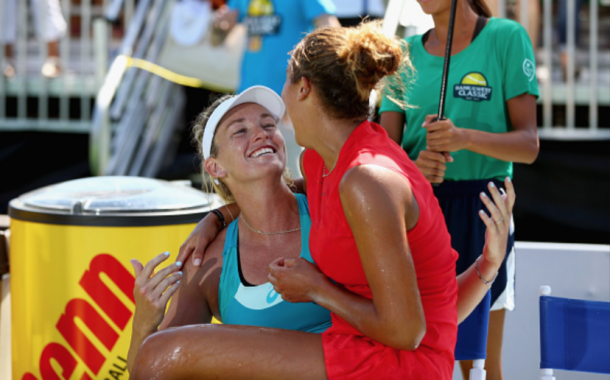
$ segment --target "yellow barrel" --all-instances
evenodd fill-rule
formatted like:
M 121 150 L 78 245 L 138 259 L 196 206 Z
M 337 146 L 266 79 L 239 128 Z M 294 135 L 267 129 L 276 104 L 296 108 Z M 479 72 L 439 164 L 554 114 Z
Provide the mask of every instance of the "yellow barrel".
M 218 206 L 217 198 L 180 184 L 137 177 L 97 177 L 66 182 L 29 193 L 11 201 L 9 205 L 11 237 L 10 268 L 11 272 L 12 340 L 13 380 L 52 379 L 127 379 L 126 360 L 130 339 L 134 309 L 133 289 L 134 277 L 129 260 L 135 258 L 144 263 L 163 251 L 169 251 L 173 262 L 182 243 L 200 219 L 212 208 Z

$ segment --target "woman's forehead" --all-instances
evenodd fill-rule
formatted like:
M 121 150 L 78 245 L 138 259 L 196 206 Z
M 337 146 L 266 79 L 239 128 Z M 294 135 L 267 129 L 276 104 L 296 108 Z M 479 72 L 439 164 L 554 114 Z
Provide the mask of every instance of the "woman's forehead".
M 242 119 L 253 118 L 257 120 L 266 117 L 273 117 L 273 115 L 264 107 L 256 103 L 245 103 L 237 106 L 233 108 L 226 113 L 221 120 L 219 124 L 221 128 L 229 125 L 238 120 Z

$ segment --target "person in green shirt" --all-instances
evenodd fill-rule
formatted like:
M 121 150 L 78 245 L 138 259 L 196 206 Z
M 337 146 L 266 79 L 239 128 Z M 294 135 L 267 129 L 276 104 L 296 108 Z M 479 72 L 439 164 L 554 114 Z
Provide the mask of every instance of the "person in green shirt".
M 385 91 L 380 110 L 380 123 L 387 131 L 391 138 L 402 146 L 430 182 L 435 184 L 434 191 L 443 210 L 454 248 L 460 255 L 457 265 L 458 275 L 477 259 L 485 238 L 484 226 L 477 219 L 477 214 L 482 207 L 479 195 L 491 179 L 500 187 L 502 179 L 513 174 L 513 162 L 531 163 L 536 159 L 539 149 L 536 120 L 536 99 L 539 95 L 535 69 L 535 59 L 528 33 L 517 22 L 490 17 L 489 10 L 482 0 L 458 0 L 446 99 L 444 120 L 436 121 L 448 28 L 451 0 L 419 0 L 422 10 L 434 18 L 434 28 L 424 34 L 407 38 L 413 70 L 403 74 L 402 81 L 405 86 L 391 86 Z M 505 311 L 514 309 L 514 238 L 509 240 L 506 258 L 492 287 L 492 295 L 486 366 L 488 380 L 502 379 L 501 354 Z M 463 375 L 467 378 L 472 362 L 461 362 Z

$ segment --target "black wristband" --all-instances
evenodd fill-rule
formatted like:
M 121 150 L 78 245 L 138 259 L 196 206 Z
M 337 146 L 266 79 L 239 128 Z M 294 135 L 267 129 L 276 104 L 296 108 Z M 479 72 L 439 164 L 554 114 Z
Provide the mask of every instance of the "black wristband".
M 227 224 L 223 215 L 218 209 L 215 209 L 210 212 L 214 214 L 215 214 L 221 223 L 223 228 L 227 228 Z

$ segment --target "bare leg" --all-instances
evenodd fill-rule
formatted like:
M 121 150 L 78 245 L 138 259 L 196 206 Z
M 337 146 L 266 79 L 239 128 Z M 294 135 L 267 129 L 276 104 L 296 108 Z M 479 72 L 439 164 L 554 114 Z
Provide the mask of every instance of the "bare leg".
M 6 44 L 5 47 L 5 57 L 10 58 L 14 57 L 13 56 L 13 48 L 12 44 Z
M 490 312 L 487 349 L 487 357 L 485 362 L 486 378 L 488 380 L 503 380 L 501 358 L 503 338 L 503 333 L 506 310 L 503 309 Z M 464 380 L 468 380 L 471 367 L 472 369 L 473 361 L 460 361 L 461 372 Z
M 59 45 L 58 41 L 52 41 L 48 43 L 48 57 L 41 70 L 43 75 L 48 78 L 55 78 L 60 75 L 61 71 L 59 64 Z
M 5 62 L 0 62 L 0 67 L 3 72 L 3 75 L 10 79 L 16 75 L 13 59 L 13 44 L 6 44 L 4 48 L 5 50 Z
M 473 360 L 464 360 L 459 362 L 460 368 L 461 369 L 462 377 L 465 380 L 469 380 L 469 377 L 470 369 L 472 369 L 473 364 Z
M 487 380 L 503 380 L 501 353 L 502 355 L 503 334 L 506 311 L 507 310 L 503 309 L 490 312 L 489 329 L 488 335 L 487 356 L 485 366 L 487 373 Z
M 327 379 L 321 335 L 294 331 L 244 326 L 214 325 L 193 325 L 166 330 L 153 334 L 141 346 L 135 361 L 131 379 L 170 379 L 174 380 L 187 379 L 253 379 Z
M 50 41 L 52 42 L 48 42 L 48 56 L 51 57 L 59 57 L 59 45 L 58 41 Z

